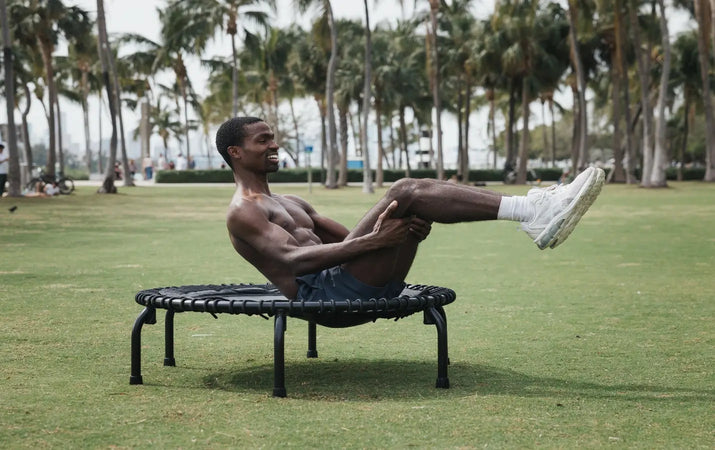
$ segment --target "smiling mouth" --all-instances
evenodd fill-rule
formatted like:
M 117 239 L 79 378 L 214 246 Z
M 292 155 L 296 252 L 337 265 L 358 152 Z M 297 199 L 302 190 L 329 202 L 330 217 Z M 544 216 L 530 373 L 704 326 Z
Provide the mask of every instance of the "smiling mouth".
M 270 154 L 272 155 L 268 155 L 267 160 L 268 158 L 268 161 L 277 163 L 278 161 L 279 163 L 279 158 L 277 154 Z

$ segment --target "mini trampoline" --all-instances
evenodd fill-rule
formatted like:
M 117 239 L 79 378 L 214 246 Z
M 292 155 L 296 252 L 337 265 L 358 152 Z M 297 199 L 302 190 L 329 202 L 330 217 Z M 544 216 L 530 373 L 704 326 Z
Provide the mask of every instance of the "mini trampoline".
M 274 379 L 273 396 L 286 397 L 285 379 L 284 340 L 287 317 L 293 317 L 308 321 L 308 358 L 317 358 L 316 325 L 337 328 L 351 327 L 380 319 L 400 319 L 421 311 L 424 315 L 424 323 L 436 325 L 438 340 L 438 372 L 436 388 L 449 388 L 449 382 L 447 374 L 448 356 L 446 315 L 443 306 L 453 302 L 456 296 L 453 290 L 443 287 L 420 285 L 408 285 L 399 296 L 389 299 L 298 301 L 292 301 L 283 296 L 274 285 L 233 284 L 229 285 L 191 285 L 143 290 L 136 294 L 135 301 L 145 307 L 134 323 L 131 340 L 131 369 L 130 384 L 142 384 L 141 367 L 141 332 L 143 324 L 156 324 L 156 308 L 166 309 L 165 324 L 165 366 L 175 366 L 174 349 L 174 313 L 192 311 L 212 314 L 241 314 L 274 317 Z

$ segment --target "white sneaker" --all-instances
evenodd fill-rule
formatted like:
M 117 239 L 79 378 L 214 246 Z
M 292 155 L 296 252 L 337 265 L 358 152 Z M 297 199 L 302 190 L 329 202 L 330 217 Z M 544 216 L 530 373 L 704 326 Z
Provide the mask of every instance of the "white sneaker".
M 533 202 L 536 211 L 534 219 L 530 223 L 522 222 L 521 227 L 534 241 L 541 250 L 549 247 L 554 248 L 564 242 L 571 233 L 580 219 L 596 199 L 604 183 L 605 175 L 603 169 L 589 167 L 580 174 L 569 185 L 554 185 L 547 188 L 533 188 L 527 194 L 527 198 Z

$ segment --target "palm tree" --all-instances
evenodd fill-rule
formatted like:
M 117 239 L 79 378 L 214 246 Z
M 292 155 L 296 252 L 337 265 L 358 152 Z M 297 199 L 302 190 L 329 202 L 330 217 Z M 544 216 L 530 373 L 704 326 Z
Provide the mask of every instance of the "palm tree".
M 4 76 L 6 99 L 6 108 L 8 120 L 8 134 L 7 139 L 9 159 L 9 184 L 8 195 L 12 197 L 21 196 L 21 191 L 19 157 L 17 149 L 17 141 L 15 132 L 14 113 L 14 107 L 15 103 L 14 98 L 15 87 L 14 86 L 13 59 L 6 1 L 0 0 L 0 25 L 2 29 L 3 50 Z
M 574 175 L 585 168 L 588 145 L 588 129 L 587 106 L 585 97 L 586 85 L 586 75 L 579 47 L 578 32 L 578 9 L 576 0 L 568 0 L 568 14 L 570 26 L 570 38 L 572 57 L 576 75 L 576 79 L 578 106 L 578 123 L 577 158 L 573 162 L 572 172 Z
M 57 103 L 57 91 L 54 78 L 54 66 L 52 57 L 60 35 L 64 36 L 71 41 L 78 30 L 81 37 L 84 29 L 90 24 L 87 12 L 76 6 L 66 7 L 61 0 L 38 0 L 30 4 L 26 18 L 41 51 L 42 59 L 45 70 L 45 83 L 48 90 L 49 101 L 48 114 L 48 120 L 49 150 L 46 171 L 49 175 L 54 176 L 57 159 L 56 133 L 55 128 L 57 123 L 55 111 Z
M 163 9 L 157 8 L 161 25 L 161 41 L 154 64 L 155 69 L 171 68 L 174 72 L 178 88 L 183 100 L 184 121 L 186 145 L 186 156 L 190 158 L 190 146 L 189 135 L 190 127 L 188 115 L 189 100 L 191 85 L 186 66 L 185 59 L 190 53 L 201 55 L 214 29 L 210 21 L 202 20 L 195 20 L 189 4 L 180 0 L 170 0 L 167 6 Z
M 642 36 L 638 16 L 638 0 L 630 0 L 628 5 L 629 11 L 629 21 L 632 34 L 634 50 L 637 64 L 637 70 L 640 82 L 640 95 L 642 122 L 642 150 L 643 158 L 642 175 L 650 174 L 653 161 L 653 142 L 652 137 L 653 115 L 649 97 L 650 89 L 650 55 L 645 53 L 642 47 Z M 641 181 L 642 186 L 649 186 L 650 180 L 648 176 L 642 176 Z
M 236 43 L 236 38 L 240 31 L 239 22 L 245 19 L 253 23 L 268 28 L 268 15 L 260 7 L 264 5 L 270 7 L 272 11 L 276 12 L 276 0 L 190 0 L 185 2 L 187 6 L 185 10 L 193 21 L 208 21 L 210 27 L 201 27 L 199 28 L 211 32 L 211 36 L 216 28 L 223 30 L 230 36 L 232 52 L 231 56 L 232 104 L 232 116 L 238 115 L 239 87 L 239 72 L 238 53 Z M 248 31 L 244 26 L 244 32 Z
M 368 131 L 369 120 L 368 122 L 372 92 L 371 88 L 372 82 L 372 42 L 368 2 L 364 0 L 365 20 L 365 45 L 364 68 L 364 85 L 363 92 L 362 121 L 361 137 L 363 152 L 363 185 L 362 192 L 373 194 L 374 190 L 372 183 L 372 173 L 370 161 L 370 154 L 368 146 Z
M 667 186 L 666 175 L 666 170 L 668 166 L 668 152 L 666 146 L 666 131 L 667 127 L 666 110 L 666 103 L 668 95 L 670 70 L 671 66 L 671 54 L 667 21 L 665 14 L 665 6 L 663 0 L 657 0 L 660 13 L 659 21 L 660 25 L 663 59 L 658 97 L 656 108 L 657 114 L 655 117 L 655 143 L 652 168 L 650 174 L 646 174 L 650 177 L 650 186 L 655 187 L 663 187 Z M 645 179 L 646 175 L 644 172 L 643 176 Z
M 708 37 L 714 37 L 715 33 L 707 26 L 711 19 L 707 17 L 708 10 L 715 11 L 715 5 L 708 5 L 707 0 L 694 0 L 695 14 L 698 25 L 698 49 L 700 65 L 700 71 L 702 83 L 702 96 L 705 113 L 706 125 L 706 169 L 704 181 L 715 181 L 715 125 L 715 115 L 713 111 L 712 100 L 709 77 L 711 53 L 707 50 L 709 46 Z
M 437 41 L 437 34 L 438 30 L 437 19 L 440 7 L 440 0 L 428 0 L 430 5 L 430 19 L 431 29 L 430 33 L 431 51 L 429 55 L 430 61 L 432 93 L 434 104 L 436 120 L 435 120 L 437 140 L 437 178 L 443 181 L 444 177 L 442 138 L 442 127 L 441 118 L 442 110 L 440 92 L 440 74 Z
M 477 78 L 478 62 L 478 47 L 477 43 L 482 36 L 478 34 L 481 30 L 476 21 L 469 11 L 472 0 L 459 0 L 445 7 L 439 25 L 440 29 L 444 30 L 447 37 L 440 47 L 445 55 L 443 67 L 445 91 L 451 91 L 452 95 L 445 95 L 449 104 L 455 105 L 458 125 L 458 164 L 457 173 L 465 184 L 469 179 L 469 133 L 472 97 Z
M 338 43 L 336 22 L 333 13 L 332 5 L 330 0 L 294 0 L 302 13 L 306 12 L 308 8 L 316 4 L 320 4 L 323 10 L 330 29 L 330 58 L 328 63 L 326 81 L 326 110 L 328 125 L 328 137 L 329 147 L 327 153 L 327 173 L 325 184 L 327 188 L 337 188 L 335 169 L 335 163 L 337 152 L 337 130 L 335 120 L 334 107 L 335 103 L 334 99 L 335 91 L 335 74 L 337 69 L 338 47 Z
M 98 49 L 101 65 L 103 82 L 106 90 L 112 128 L 112 132 L 110 140 L 110 151 L 102 185 L 98 190 L 99 193 L 116 193 L 117 191 L 114 181 L 114 167 L 116 159 L 117 139 L 117 128 L 115 102 L 114 96 L 115 92 L 112 87 L 112 83 L 109 71 L 110 69 L 108 60 L 112 57 L 107 36 L 106 25 L 103 0 L 97 0 L 97 7 Z
M 673 74 L 673 84 L 679 87 L 682 91 L 683 104 L 680 110 L 681 114 L 682 132 L 678 155 L 678 181 L 682 181 L 682 170 L 685 159 L 685 151 L 688 145 L 689 126 L 695 114 L 695 109 L 699 102 L 702 88 L 700 77 L 700 69 L 697 31 L 681 34 L 673 44 L 674 55 Z

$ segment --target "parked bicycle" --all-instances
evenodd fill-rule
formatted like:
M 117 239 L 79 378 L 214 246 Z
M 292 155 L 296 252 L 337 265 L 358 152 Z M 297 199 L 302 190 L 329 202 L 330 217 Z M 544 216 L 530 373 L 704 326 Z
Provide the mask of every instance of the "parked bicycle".
M 30 192 L 44 192 L 46 185 L 55 183 L 56 181 L 60 194 L 69 195 L 75 190 L 74 181 L 71 177 L 58 174 L 54 177 L 44 173 L 41 169 L 39 176 L 32 178 L 26 185 L 26 189 Z

